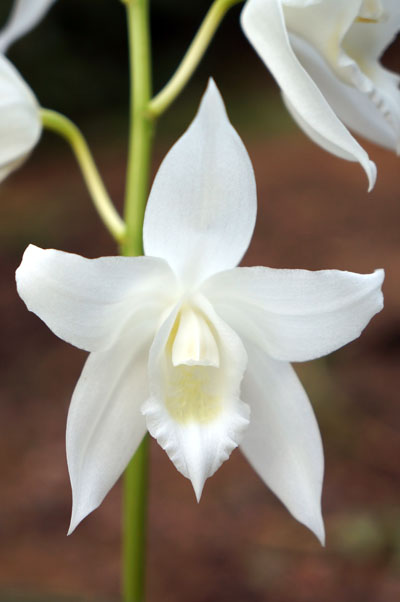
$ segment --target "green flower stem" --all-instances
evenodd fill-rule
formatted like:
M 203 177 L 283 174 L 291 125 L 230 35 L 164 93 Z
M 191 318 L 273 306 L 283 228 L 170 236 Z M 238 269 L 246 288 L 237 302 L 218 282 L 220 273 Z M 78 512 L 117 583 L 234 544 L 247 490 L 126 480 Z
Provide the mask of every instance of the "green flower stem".
M 123 0 L 126 5 L 130 51 L 131 87 L 131 103 L 130 116 L 131 122 L 125 206 L 126 236 L 120 250 L 123 255 L 143 255 L 143 226 L 144 214 L 148 193 L 153 130 L 154 124 L 147 112 L 148 104 L 151 97 L 151 67 L 149 11 L 149 0 Z M 148 440 L 147 435 L 126 469 L 124 479 L 123 547 L 123 602 L 144 602 L 145 590 L 146 523 L 147 513 Z
M 204 55 L 216 31 L 229 9 L 244 0 L 214 0 L 199 29 L 189 47 L 178 68 L 170 80 L 162 90 L 150 101 L 149 108 L 149 114 L 154 117 L 161 115 L 172 103 L 177 97 L 186 85 L 195 71 Z
M 123 540 L 123 602 L 144 602 L 145 578 L 146 521 L 147 513 L 148 465 L 148 436 L 146 435 L 127 468 L 124 477 L 124 487 Z
M 151 96 L 151 62 L 149 12 L 149 0 L 124 0 L 127 11 L 128 29 L 130 46 L 131 90 L 131 105 L 130 116 L 131 122 L 125 207 L 125 217 L 127 228 L 127 234 L 123 247 L 123 255 L 143 255 L 142 233 L 145 208 L 148 194 L 151 153 L 154 125 L 154 121 L 148 114 L 148 106 Z
M 108 194 L 85 139 L 78 127 L 70 120 L 60 113 L 46 109 L 40 109 L 40 114 L 43 126 L 47 129 L 52 131 L 63 137 L 70 145 L 74 153 L 91 196 L 92 200 L 97 211 L 104 224 L 114 238 L 118 243 L 122 243 L 125 233 L 125 223 L 119 215 Z

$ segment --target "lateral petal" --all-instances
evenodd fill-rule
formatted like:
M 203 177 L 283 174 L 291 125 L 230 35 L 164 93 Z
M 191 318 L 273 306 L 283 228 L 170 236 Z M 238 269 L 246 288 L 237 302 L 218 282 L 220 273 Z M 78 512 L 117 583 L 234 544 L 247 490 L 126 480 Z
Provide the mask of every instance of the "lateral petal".
M 144 316 L 140 316 L 133 328 L 109 350 L 90 354 L 74 392 L 68 414 L 66 439 L 68 467 L 70 476 L 73 499 L 72 514 L 69 535 L 90 512 L 99 506 L 108 492 L 113 486 L 126 467 L 141 441 L 146 431 L 145 421 L 140 411 L 140 406 L 148 396 L 147 371 L 148 352 L 151 344 L 153 325 Z
M 148 430 L 166 452 L 176 467 L 183 475 L 191 480 L 197 499 L 201 496 L 205 480 L 215 472 L 240 442 L 249 420 L 249 407 L 239 399 L 240 385 L 247 362 L 246 352 L 239 338 L 216 314 L 204 298 L 198 297 L 193 307 L 207 323 L 218 347 L 219 358 L 218 367 L 207 361 L 203 365 L 192 363 L 189 357 L 186 365 L 173 366 L 172 349 L 177 329 L 180 307 L 176 307 L 157 333 L 150 351 L 149 366 L 150 397 L 142 407 Z
M 214 82 L 210 81 L 196 117 L 186 132 L 171 149 L 163 161 L 153 183 L 145 215 L 143 235 L 145 254 L 156 257 L 163 257 L 177 274 L 181 276 L 188 285 L 197 283 L 212 273 L 237 265 L 248 247 L 254 227 L 256 215 L 256 189 L 253 169 L 247 152 L 237 133 L 229 122 L 221 96 Z
M 328 354 L 358 337 L 371 319 L 383 306 L 382 284 L 384 277 L 384 270 L 377 270 L 373 273 L 365 275 L 335 270 L 310 271 L 306 270 L 285 270 L 257 267 L 253 268 L 237 268 L 213 276 L 202 286 L 202 292 L 210 301 L 220 316 L 241 336 L 252 340 L 271 356 L 281 361 L 306 361 Z
M 10 16 L 6 25 L 0 32 L 0 52 L 4 53 L 8 50 L 9 46 L 36 26 L 42 19 L 56 0 L 14 0 L 13 7 Z
M 327 141 L 323 148 L 329 148 L 329 145 L 342 150 L 347 156 L 360 163 L 366 172 L 369 183 L 369 190 L 374 186 L 376 172 L 374 164 L 370 161 L 367 154 L 351 135 L 335 114 L 317 86 L 298 60 L 292 49 L 285 23 L 282 6 L 280 0 L 247 0 L 241 15 L 241 22 L 244 32 L 272 74 L 291 105 L 295 107 L 303 122 L 308 123 L 312 131 L 316 132 L 315 140 L 321 139 Z
M 323 521 L 321 513 L 321 495 L 324 467 L 323 452 L 320 434 L 312 407 L 302 386 L 290 364 L 273 360 L 266 355 L 255 346 L 245 341 L 249 362 L 247 371 L 243 381 L 242 392 L 243 398 L 249 403 L 251 410 L 251 420 L 240 447 L 243 453 L 264 482 L 277 496 L 297 520 L 309 528 L 323 544 L 325 538 Z
M 171 301 L 175 294 L 177 285 L 174 275 L 163 260 L 149 257 L 103 257 L 95 259 L 87 259 L 77 255 L 51 249 L 46 250 L 30 245 L 25 252 L 22 262 L 16 273 L 17 289 L 29 310 L 38 315 L 57 336 L 78 347 L 90 351 L 104 351 L 112 346 L 126 325 L 143 306 L 150 311 L 154 309 L 159 315 Z M 157 324 L 155 319 L 154 330 Z

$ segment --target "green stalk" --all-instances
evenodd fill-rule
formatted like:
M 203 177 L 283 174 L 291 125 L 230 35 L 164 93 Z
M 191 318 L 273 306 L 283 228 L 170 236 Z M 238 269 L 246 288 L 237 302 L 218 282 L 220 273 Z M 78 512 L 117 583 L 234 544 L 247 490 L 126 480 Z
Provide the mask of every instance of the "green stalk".
M 166 85 L 151 101 L 149 107 L 150 114 L 154 117 L 161 115 L 168 108 L 181 92 L 188 82 L 202 59 L 211 41 L 221 22 L 231 7 L 243 1 L 244 0 L 214 0 L 199 29 L 191 43 L 178 68 L 170 80 Z
M 127 229 L 127 235 L 122 249 L 124 255 L 139 255 L 143 254 L 142 236 L 144 213 L 148 194 L 151 153 L 154 122 L 148 112 L 148 107 L 151 96 L 151 65 L 149 19 L 149 0 L 125 0 L 127 11 L 129 39 L 130 43 L 131 89 L 131 104 L 130 115 L 131 123 L 125 207 L 125 218 Z
M 126 5 L 130 54 L 131 107 L 130 112 L 131 127 L 130 134 L 125 207 L 126 235 L 121 246 L 121 254 L 134 256 L 143 254 L 143 245 L 142 238 L 144 214 L 148 193 L 153 130 L 154 124 L 147 111 L 151 95 L 151 74 L 149 0 L 124 0 Z M 123 542 L 123 602 L 145 602 L 145 575 L 148 457 L 148 439 L 147 435 L 126 469 L 124 479 Z
M 108 194 L 85 139 L 78 127 L 70 120 L 66 117 L 58 112 L 46 109 L 40 109 L 40 114 L 43 126 L 51 131 L 61 136 L 70 144 L 80 168 L 95 207 L 104 224 L 116 241 L 122 243 L 125 233 L 125 225 L 115 208 Z
M 124 481 L 123 544 L 123 602 L 145 602 L 145 569 L 147 501 L 148 479 L 148 437 L 147 434 L 125 471 Z

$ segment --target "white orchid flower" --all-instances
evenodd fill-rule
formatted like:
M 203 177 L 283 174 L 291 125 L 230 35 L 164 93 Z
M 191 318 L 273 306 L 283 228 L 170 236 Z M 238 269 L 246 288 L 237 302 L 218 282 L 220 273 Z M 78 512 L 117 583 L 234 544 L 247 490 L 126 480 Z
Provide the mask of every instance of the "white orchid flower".
M 15 0 L 9 20 L 6 25 L 0 32 L 0 181 L 22 164 L 39 140 L 42 130 L 42 125 L 39 112 L 39 105 L 35 96 L 16 69 L 4 55 L 10 45 L 33 28 L 45 14 L 55 0 Z
M 316 143 L 337 156 L 360 163 L 366 172 L 371 190 L 376 180 L 376 169 L 365 151 L 354 139 L 345 126 L 378 144 L 400 152 L 400 107 L 399 76 L 382 67 L 379 60 L 385 49 L 393 40 L 400 28 L 400 2 L 396 0 L 247 0 L 241 16 L 242 27 L 249 40 L 277 81 L 282 91 L 285 104 L 298 124 Z
M 41 135 L 42 125 L 39 112 L 39 105 L 35 96 L 18 72 L 5 56 L 0 54 L 0 182 L 23 163 L 38 141 Z
M 147 430 L 157 439 L 179 471 L 191 480 L 198 500 L 206 479 L 212 475 L 238 445 L 258 473 L 296 518 L 323 540 L 324 534 L 320 503 L 323 472 L 323 454 L 318 427 L 309 400 L 289 362 L 309 360 L 327 354 L 358 337 L 373 315 L 382 309 L 382 269 L 367 275 L 332 270 L 316 271 L 236 267 L 248 247 L 256 219 L 256 188 L 252 166 L 244 146 L 229 121 L 216 86 L 211 81 L 192 125 L 166 156 L 154 181 L 145 215 L 144 232 L 145 257 L 107 257 L 89 260 L 77 255 L 29 246 L 16 275 L 18 291 L 28 308 L 39 316 L 62 339 L 91 352 L 73 395 L 67 423 L 67 457 L 73 493 L 73 507 L 70 531 L 101 503 L 130 460 Z

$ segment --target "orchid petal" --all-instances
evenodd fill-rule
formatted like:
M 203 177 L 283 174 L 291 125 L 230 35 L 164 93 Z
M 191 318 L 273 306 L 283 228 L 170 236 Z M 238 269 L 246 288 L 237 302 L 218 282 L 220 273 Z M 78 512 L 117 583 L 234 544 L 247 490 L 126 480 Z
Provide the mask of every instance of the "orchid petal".
M 349 161 L 353 161 L 353 157 L 342 148 L 335 145 L 325 138 L 319 135 L 319 133 L 312 128 L 309 122 L 306 122 L 298 112 L 296 108 L 283 93 L 282 98 L 287 109 L 297 124 L 310 139 L 315 143 L 328 152 L 342 159 Z M 375 164 L 373 164 L 374 176 L 373 174 L 374 181 L 376 180 L 377 170 Z
M 362 0 L 323 0 L 316 5 L 305 7 L 285 7 L 283 11 L 286 28 L 291 34 L 295 34 L 312 45 L 325 59 L 330 68 L 345 82 L 351 85 L 358 84 L 361 88 L 365 83 L 365 79 L 357 64 L 345 53 L 342 47 L 343 39 L 360 13 Z M 369 1 L 375 10 L 369 12 L 369 16 L 376 17 L 376 0 Z
M 250 363 L 243 381 L 242 392 L 243 398 L 249 403 L 251 410 L 251 420 L 240 447 L 245 456 L 262 479 L 278 497 L 297 520 L 305 525 L 324 543 L 324 529 L 321 511 L 321 493 L 324 467 L 323 452 L 320 434 L 313 410 L 306 394 L 292 367 L 288 363 L 272 360 L 255 346 L 244 340 Z
M 367 95 L 355 88 L 341 82 L 326 65 L 322 58 L 311 46 L 295 36 L 291 36 L 292 45 L 297 57 L 310 75 L 337 115 L 352 131 L 375 143 L 392 150 L 397 150 L 397 140 L 394 129 L 383 116 L 381 112 Z M 283 95 L 286 106 L 297 123 L 305 132 L 315 142 L 330 152 L 344 158 L 349 159 L 348 155 L 343 154 L 342 149 L 326 144 L 327 141 L 317 136 L 316 132 L 312 131 L 309 124 L 304 121 L 287 98 Z
M 374 185 L 376 173 L 375 166 L 369 159 L 367 154 L 351 135 L 335 114 L 314 82 L 296 57 L 291 46 L 284 18 L 283 10 L 280 0 L 247 0 L 241 15 L 242 28 L 251 43 L 273 75 L 291 105 L 295 107 L 303 122 L 308 123 L 311 130 L 317 133 L 314 139 L 326 140 L 325 149 L 330 145 L 337 149 L 341 149 L 345 155 L 361 163 L 368 177 L 370 190 Z
M 37 100 L 18 72 L 6 58 L 0 55 L 0 175 L 0 181 L 21 164 L 40 138 L 42 128 Z
M 69 535 L 84 518 L 99 506 L 108 492 L 113 486 L 131 459 L 146 432 L 145 420 L 140 411 L 140 406 L 148 396 L 147 377 L 147 360 L 152 336 L 153 324 L 147 319 L 139 319 L 134 328 L 109 350 L 90 354 L 75 389 L 69 410 L 66 435 L 67 457 L 73 497 L 73 507 Z
M 318 86 L 336 113 L 351 129 L 382 145 L 382 130 L 389 130 L 389 143 L 385 141 L 384 146 L 400 151 L 400 93 L 398 89 L 399 77 L 381 66 L 378 61 L 385 48 L 392 42 L 400 28 L 400 13 L 398 2 L 396 6 L 389 0 L 385 4 L 379 0 L 361 3 L 360 0 L 338 0 L 334 2 L 323 0 L 319 5 L 308 10 L 296 8 L 287 8 L 284 12 L 286 25 L 290 33 L 290 38 L 297 57 Z M 298 123 L 314 140 L 319 141 L 310 132 L 290 100 L 287 105 Z M 368 119 L 379 124 L 378 135 L 374 137 L 374 126 L 369 126 Z M 363 128 L 359 126 L 360 121 L 365 121 Z M 342 105 L 346 97 L 347 104 Z M 361 107 L 357 101 L 360 97 Z M 362 111 L 362 117 L 357 116 Z
M 400 29 L 400 8 L 397 3 L 396 7 L 391 6 L 389 12 L 377 23 L 355 23 L 350 29 L 343 41 L 343 47 L 348 55 L 352 58 L 359 67 L 368 83 L 367 93 L 369 101 L 381 115 L 381 120 L 386 122 L 392 130 L 396 141 L 396 150 L 400 153 L 400 93 L 399 89 L 400 79 L 399 75 L 388 70 L 379 63 L 379 59 L 384 50 L 393 40 Z
M 180 315 L 185 309 L 177 306 L 162 326 L 154 339 L 149 358 L 149 383 L 151 396 L 142 407 L 149 432 L 165 450 L 176 467 L 183 475 L 191 480 L 197 499 L 201 496 L 205 480 L 215 472 L 239 443 L 248 424 L 249 412 L 248 406 L 239 399 L 241 381 L 246 367 L 247 357 L 241 340 L 217 315 L 204 298 L 197 297 L 192 308 L 200 320 L 205 320 L 218 348 L 218 367 L 209 361 L 209 349 L 215 360 L 215 351 L 208 345 L 204 346 L 202 362 L 193 362 L 192 354 L 188 353 L 186 362 L 180 353 L 180 366 L 174 366 L 172 359 L 172 349 L 179 329 Z M 192 332 L 193 339 L 197 339 L 198 326 Z
M 384 277 L 384 270 L 377 270 L 373 273 L 365 275 L 335 270 L 312 271 L 302 270 L 285 270 L 257 267 L 253 268 L 237 268 L 213 276 L 203 285 L 202 290 L 220 316 L 237 332 L 255 342 L 271 356 L 282 361 L 306 361 L 328 354 L 358 337 L 371 319 L 384 306 L 381 288 Z
M 7 23 L 4 28 L 0 31 L 0 52 L 4 53 L 8 50 L 9 46 L 36 26 L 40 22 L 56 0 L 14 0 L 13 8 Z
M 143 234 L 145 254 L 166 259 L 174 271 L 188 284 L 193 284 L 213 273 L 237 265 L 248 247 L 254 227 L 256 212 L 256 190 L 253 170 L 245 147 L 228 120 L 222 99 L 214 82 L 210 81 L 196 117 L 186 132 L 167 154 L 155 178 L 146 210 Z
M 368 75 L 369 66 L 377 62 L 381 57 L 386 49 L 395 39 L 400 29 L 400 6 L 397 0 L 378 0 L 381 7 L 381 15 L 376 22 L 362 22 L 362 20 L 356 20 L 347 33 L 343 41 L 345 50 L 357 61 L 361 58 L 360 67 Z
M 154 308 L 161 314 L 176 291 L 176 279 L 164 260 L 147 257 L 104 257 L 96 259 L 87 259 L 80 256 L 51 249 L 46 250 L 30 245 L 25 252 L 22 262 L 16 274 L 18 292 L 30 311 L 38 315 L 57 336 L 78 347 L 90 351 L 104 351 L 114 344 L 129 320 L 133 319 L 137 311 L 144 305 L 149 309 Z

